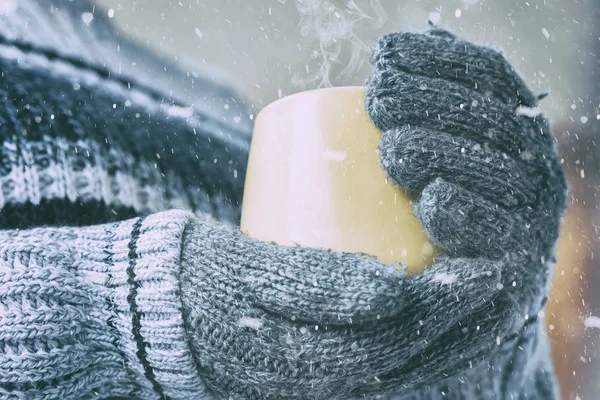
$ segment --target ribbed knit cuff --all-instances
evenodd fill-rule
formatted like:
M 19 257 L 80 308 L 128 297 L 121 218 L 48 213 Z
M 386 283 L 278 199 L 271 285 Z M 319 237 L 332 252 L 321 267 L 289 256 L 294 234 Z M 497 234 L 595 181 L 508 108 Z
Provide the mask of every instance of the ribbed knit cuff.
M 183 232 L 188 222 L 194 218 L 194 214 L 183 211 L 167 211 L 118 223 L 85 228 L 84 239 L 95 242 L 97 246 L 85 247 L 98 249 L 84 255 L 79 270 L 90 281 L 107 287 L 110 293 L 109 308 L 112 319 L 108 324 L 118 335 L 118 343 L 125 360 L 125 368 L 140 390 L 136 397 L 144 399 L 208 399 L 205 387 L 198 374 L 185 333 L 179 284 L 180 262 Z

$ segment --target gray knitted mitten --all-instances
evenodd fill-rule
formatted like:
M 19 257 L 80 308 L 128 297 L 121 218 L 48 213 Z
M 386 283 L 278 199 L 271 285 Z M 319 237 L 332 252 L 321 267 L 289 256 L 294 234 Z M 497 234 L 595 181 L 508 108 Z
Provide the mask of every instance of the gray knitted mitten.
M 542 313 L 551 280 L 560 222 L 566 206 L 567 186 L 548 124 L 537 105 L 539 97 L 534 96 L 500 52 L 460 40 L 445 30 L 434 28 L 425 34 L 402 33 L 389 35 L 380 39 L 372 56 L 374 74 L 369 83 L 366 102 L 370 118 L 384 133 L 380 146 L 382 165 L 391 178 L 402 186 L 421 195 L 415 210 L 429 236 L 452 257 L 494 260 L 501 269 L 499 295 L 511 300 L 490 308 L 490 313 L 506 312 L 516 319 L 510 335 L 494 334 L 504 350 L 487 364 L 496 376 L 488 390 L 493 398 L 515 398 L 526 395 L 530 398 L 553 398 L 555 394 Z M 474 299 L 471 293 L 456 291 L 466 306 Z M 387 382 L 391 386 L 402 375 L 396 375 Z M 472 398 L 483 398 L 482 392 L 475 391 Z M 453 373 L 444 363 L 440 366 L 448 374 Z M 494 343 L 489 343 L 491 355 Z
M 185 232 L 182 259 L 181 288 L 186 328 L 200 373 L 208 387 L 220 398 L 264 398 L 346 399 L 366 392 L 381 393 L 391 389 L 384 380 L 386 375 L 400 369 L 428 348 L 427 337 L 434 339 L 473 312 L 483 332 L 505 331 L 508 327 L 508 315 L 502 312 L 489 316 L 485 306 L 495 298 L 500 279 L 498 266 L 487 261 L 454 259 L 442 261 L 434 270 L 406 282 L 400 271 L 369 258 L 350 254 L 297 247 L 284 247 L 255 241 L 232 229 L 207 219 L 191 223 Z M 459 352 L 472 355 L 486 350 L 487 337 L 474 330 L 449 341 L 443 353 L 432 355 L 459 361 Z M 440 306 L 453 317 L 445 324 L 437 324 L 435 312 Z M 457 284 L 473 297 L 467 305 L 456 297 Z M 443 277 L 456 277 L 456 285 L 445 285 Z M 394 390 L 401 384 L 394 381 Z
M 184 317 L 193 352 L 203 378 L 216 395 L 249 398 L 342 398 L 367 397 L 490 399 L 518 397 L 553 398 L 555 385 L 541 317 L 550 279 L 559 224 L 566 200 L 566 185 L 546 119 L 539 114 L 537 99 L 498 52 L 458 40 L 445 31 L 434 29 L 424 34 L 393 34 L 380 39 L 372 58 L 375 73 L 369 81 L 366 102 L 371 119 L 384 133 L 380 148 L 383 168 L 396 183 L 421 195 L 414 209 L 428 234 L 448 255 L 426 271 L 407 280 L 393 268 L 364 257 L 314 249 L 283 247 L 255 242 L 235 230 L 205 219 L 192 223 L 184 235 L 182 286 Z

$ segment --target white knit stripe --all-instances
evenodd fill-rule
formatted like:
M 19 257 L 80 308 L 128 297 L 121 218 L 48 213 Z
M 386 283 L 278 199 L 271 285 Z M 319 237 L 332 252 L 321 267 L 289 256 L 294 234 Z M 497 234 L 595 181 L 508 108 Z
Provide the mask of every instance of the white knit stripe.
M 157 212 L 169 208 L 191 209 L 192 205 L 185 191 L 182 179 L 174 173 L 168 173 L 164 177 L 155 163 L 135 160 L 131 155 L 114 148 L 110 150 L 114 158 L 124 165 L 123 170 L 128 172 L 118 172 L 111 176 L 107 171 L 100 148 L 94 140 L 80 140 L 74 143 L 62 138 L 53 138 L 45 135 L 42 142 L 35 142 L 26 147 L 19 147 L 12 139 L 6 139 L 0 149 L 0 153 L 14 165 L 11 171 L 5 176 L 0 177 L 1 198 L 0 196 L 0 208 L 7 203 L 20 204 L 30 201 L 38 205 L 41 199 L 61 199 L 66 197 L 73 202 L 78 201 L 104 201 L 107 205 L 127 207 L 133 207 L 136 212 L 145 213 Z M 48 167 L 43 169 L 39 162 L 34 162 L 33 147 L 38 154 L 48 154 Z M 80 172 L 74 169 L 74 156 L 84 156 L 87 165 Z M 139 176 L 146 176 L 152 184 L 141 185 Z
M 191 205 L 186 195 L 184 204 L 179 207 L 168 202 L 165 196 L 163 185 L 156 183 L 158 184 L 145 185 L 138 187 L 138 197 L 144 199 L 144 213 L 156 212 L 167 209 L 171 207 L 176 208 L 181 208 L 190 209 Z M 141 176 L 148 177 L 153 182 L 180 182 L 182 179 L 174 174 L 168 174 L 167 178 L 162 178 L 160 171 L 156 163 L 146 162 L 140 162 L 136 164 L 134 171 Z M 186 191 L 182 191 L 177 194 L 177 197 L 181 196 Z
M 104 202 L 106 204 L 111 204 L 113 197 L 113 191 L 110 185 L 111 185 L 112 178 L 111 177 L 106 169 L 101 167 L 102 165 L 102 159 L 103 155 L 98 151 L 93 153 L 95 167 L 94 174 L 97 183 L 95 186 L 98 191 L 99 200 Z
M 31 200 L 33 204 L 38 204 L 42 198 L 63 198 L 66 197 L 65 185 L 65 178 L 63 173 L 64 169 L 56 167 L 56 154 L 61 146 L 57 142 L 57 146 L 51 146 L 47 139 L 41 142 L 29 142 L 29 150 L 33 153 L 38 154 L 39 160 L 34 157 L 34 165 L 30 168 L 35 169 L 37 179 L 30 182 L 30 186 L 37 186 L 36 190 L 39 194 L 37 201 L 33 199 Z M 43 168 L 46 162 L 50 167 L 51 163 L 54 167 L 50 168 Z M 49 197 L 48 194 L 53 194 Z
M 62 188 L 60 188 L 60 192 L 64 192 L 66 198 L 73 202 L 77 199 L 77 194 L 75 190 L 75 186 L 73 183 L 73 177 L 72 166 L 70 160 L 67 156 L 69 152 L 67 141 L 57 140 L 56 142 L 58 150 L 56 157 L 56 161 L 55 168 L 59 168 L 57 173 L 61 178 Z M 48 195 L 44 195 L 45 198 L 52 199 L 53 197 L 45 197 Z M 51 196 L 54 194 L 48 193 Z
M 44 183 L 44 187 L 41 191 L 41 198 L 51 199 L 54 198 L 68 198 L 68 192 L 69 185 L 68 178 L 65 172 L 68 168 L 64 161 L 64 152 L 60 150 L 61 147 L 60 142 L 56 142 L 56 147 L 54 150 L 47 140 L 44 140 L 44 142 L 39 144 L 43 148 L 44 146 L 49 157 L 49 163 L 48 167 L 39 172 L 39 176 L 44 180 L 39 183 Z
M 0 151 L 3 155 L 7 163 L 13 166 L 16 165 L 16 144 L 12 141 L 7 141 L 5 140 L 2 144 Z M 0 200 L 0 207 L 4 207 L 5 204 L 11 200 L 12 193 L 14 189 L 9 185 L 14 185 L 19 181 L 14 182 L 14 178 L 10 183 L 3 180 L 0 184 L 0 191 L 2 196 Z
M 29 69 L 43 69 L 56 76 L 76 84 L 82 84 L 100 90 L 109 91 L 111 95 L 116 96 L 124 103 L 128 101 L 135 105 L 145 108 L 148 113 L 157 113 L 168 119 L 181 119 L 190 126 L 203 131 L 205 135 L 222 139 L 242 149 L 248 149 L 249 145 L 245 139 L 241 139 L 238 135 L 229 135 L 225 136 L 227 131 L 213 119 L 203 119 L 194 113 L 192 115 L 172 112 L 170 105 L 157 102 L 147 93 L 134 87 L 128 89 L 120 82 L 103 78 L 94 71 L 78 68 L 66 62 L 59 60 L 50 60 L 42 54 L 24 52 L 17 48 L 0 45 L 0 57 L 11 60 L 18 60 L 20 68 Z
M 33 167 L 34 163 L 33 155 L 31 149 L 30 142 L 21 142 L 22 151 L 20 153 L 23 165 L 23 172 L 22 176 L 25 190 L 25 196 L 30 199 L 34 203 L 39 203 L 40 197 L 40 185 L 36 183 L 39 182 L 39 177 L 37 172 L 37 168 Z

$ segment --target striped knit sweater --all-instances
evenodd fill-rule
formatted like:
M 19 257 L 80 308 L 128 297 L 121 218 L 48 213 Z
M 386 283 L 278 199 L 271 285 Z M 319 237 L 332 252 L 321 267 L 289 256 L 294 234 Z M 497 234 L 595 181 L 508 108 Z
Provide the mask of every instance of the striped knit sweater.
M 0 21 L 0 399 L 211 399 L 215 398 L 283 399 L 373 398 L 424 399 L 555 399 L 556 386 L 543 324 L 543 310 L 554 259 L 553 249 L 564 204 L 565 186 L 544 118 L 514 117 L 514 106 L 536 108 L 538 100 L 495 52 L 460 42 L 440 29 L 425 35 L 390 36 L 381 40 L 372 61 L 375 68 L 367 99 L 369 115 L 384 133 L 380 149 L 384 169 L 398 183 L 422 193 L 415 210 L 431 237 L 451 255 L 413 279 L 372 259 L 356 255 L 254 242 L 237 230 L 252 122 L 250 106 L 226 84 L 199 72 L 185 71 L 116 34 L 106 17 L 86 1 L 30 0 L 9 3 Z M 450 137 L 459 124 L 439 125 L 440 117 L 424 121 L 418 105 L 448 113 L 448 121 L 467 122 L 457 130 L 468 134 L 486 130 L 490 121 L 473 110 L 479 104 L 507 123 L 490 129 L 482 147 L 467 139 Z M 482 79 L 485 97 L 456 85 L 453 80 Z M 454 69 L 468 57 L 473 73 L 464 77 Z M 413 57 L 389 60 L 389 54 L 414 52 Z M 432 70 L 431 55 L 439 53 L 440 70 Z M 531 156 L 514 162 L 513 149 Z M 463 179 L 472 179 L 471 192 L 462 191 Z M 410 175 L 410 168 L 425 171 L 417 177 Z
M 154 213 L 175 208 L 208 213 L 225 222 L 234 223 L 238 220 L 251 126 L 250 111 L 243 99 L 227 86 L 195 71 L 184 71 L 118 35 L 105 16 L 98 11 L 89 25 L 81 17 L 94 10 L 88 2 L 44 1 L 15 2 L 6 15 L 0 15 L 0 228 L 0 237 L 0 399 L 78 399 L 103 397 L 196 399 L 208 397 L 199 376 L 184 334 L 178 283 L 183 230 L 194 215 L 189 211 Z M 17 230 L 45 225 L 84 226 L 125 220 L 114 224 L 77 228 Z M 137 215 L 152 215 L 144 220 L 126 220 Z M 101 306 L 95 309 L 85 307 L 95 303 Z
M 2 47 L 2 109 L 15 111 L 3 118 L 2 189 L 0 224 L 9 229 L 57 222 L 77 225 L 111 221 L 174 207 L 183 207 L 210 212 L 235 222 L 239 206 L 251 125 L 249 108 L 233 91 L 194 72 L 179 72 L 175 66 L 115 35 L 105 16 L 99 13 L 88 27 L 80 17 L 92 8 L 84 2 L 27 2 L 20 3 L 15 11 L 2 19 L 0 26 L 0 43 Z M 176 72 L 167 75 L 164 70 Z

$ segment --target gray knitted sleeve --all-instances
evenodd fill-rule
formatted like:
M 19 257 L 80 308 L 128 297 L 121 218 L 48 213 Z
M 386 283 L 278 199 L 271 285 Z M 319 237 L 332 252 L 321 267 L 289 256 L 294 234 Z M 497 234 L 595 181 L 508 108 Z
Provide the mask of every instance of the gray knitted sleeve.
M 44 228 L 0 233 L 0 399 L 83 399 L 120 397 L 134 399 L 288 398 L 347 398 L 356 386 L 373 380 L 401 360 L 417 355 L 423 347 L 416 326 L 431 322 L 431 293 L 415 293 L 410 305 L 421 310 L 413 316 L 402 315 L 405 288 L 402 272 L 364 256 L 258 243 L 207 217 L 195 218 L 190 212 L 170 211 L 117 223 L 81 228 Z M 474 311 L 493 300 L 499 276 L 494 266 L 475 262 L 465 269 L 458 260 L 444 264 L 447 272 L 457 269 L 461 285 L 476 294 L 479 303 L 470 305 Z M 464 305 L 455 299 L 453 287 L 440 283 L 428 289 L 449 306 L 448 312 L 459 315 Z M 483 329 L 505 324 L 498 318 L 484 321 Z M 477 337 L 471 342 L 474 349 L 481 348 Z
M 118 397 L 132 399 L 207 399 L 205 388 L 197 372 L 183 325 L 179 283 L 181 245 L 184 228 L 193 215 L 183 211 L 169 211 L 118 223 L 82 228 L 40 228 L 22 231 L 0 231 L 0 399 L 74 400 Z

